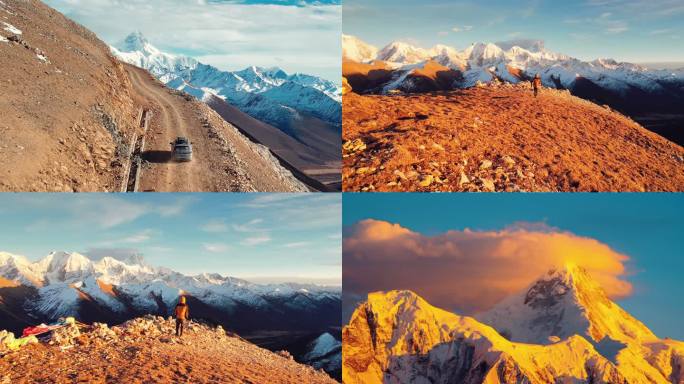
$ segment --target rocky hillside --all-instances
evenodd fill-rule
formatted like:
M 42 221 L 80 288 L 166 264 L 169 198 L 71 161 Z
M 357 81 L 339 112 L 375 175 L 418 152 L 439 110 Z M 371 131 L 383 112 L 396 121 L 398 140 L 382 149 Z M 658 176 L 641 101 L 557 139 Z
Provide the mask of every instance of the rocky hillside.
M 368 300 L 360 305 L 343 331 L 343 382 L 348 383 L 410 383 L 417 382 L 478 384 L 517 383 L 545 384 L 552 383 L 615 384 L 642 383 L 677 384 L 683 381 L 684 343 L 668 339 L 660 339 L 605 296 L 601 289 L 579 268 L 570 268 L 560 271 L 554 271 L 536 281 L 520 297 L 530 298 L 511 311 L 499 309 L 479 320 L 435 308 L 411 291 L 376 292 L 368 295 Z M 524 304 L 537 310 L 532 314 L 518 309 Z M 497 330 L 483 321 L 493 319 L 497 322 Z
M 175 324 L 172 319 L 150 316 L 144 316 L 110 328 L 104 324 L 80 325 L 72 324 L 54 331 L 42 342 L 27 345 L 15 351 L 2 351 L 4 356 L 0 358 L 0 381 L 15 383 L 56 382 L 130 382 L 135 383 L 168 382 L 219 383 L 233 382 L 256 383 L 336 383 L 328 375 L 309 366 L 296 363 L 287 352 L 274 353 L 251 344 L 235 334 L 225 332 L 220 326 L 216 328 L 192 322 L 188 324 L 185 334 L 180 338 L 175 336 Z
M 349 72 L 351 67 L 348 63 L 352 61 L 358 64 L 378 66 L 381 62 L 387 69 L 383 72 L 373 71 L 375 81 L 368 81 L 363 74 L 356 73 L 354 83 L 350 83 L 357 93 L 373 93 L 386 94 L 393 91 L 413 92 L 424 92 L 447 88 L 458 89 L 473 87 L 479 83 L 504 82 L 515 84 L 531 80 L 535 75 L 539 75 L 544 86 L 556 89 L 567 89 L 574 95 L 601 105 L 606 104 L 631 117 L 647 128 L 679 144 L 684 145 L 683 115 L 680 108 L 684 100 L 684 69 L 655 69 L 631 63 L 602 58 L 590 61 L 585 61 L 547 49 L 543 41 L 522 39 L 490 43 L 476 42 L 462 50 L 446 45 L 437 45 L 427 49 L 398 41 L 393 42 L 378 51 L 357 38 L 346 36 L 343 40 L 343 77 Z M 437 65 L 441 66 L 441 82 L 424 81 L 424 73 Z M 605 54 L 610 54 L 612 47 L 606 47 Z
M 0 191 L 97 191 L 117 189 L 121 182 L 122 160 L 132 136 L 138 127 L 138 107 L 128 78 L 122 66 L 109 52 L 108 47 L 91 32 L 38 1 L 3 0 L 0 4 L 0 100 L 0 130 L 2 138 L 0 144 Z
M 573 96 L 567 91 L 546 89 L 535 99 L 528 83 L 515 84 L 494 82 L 487 85 L 457 91 L 389 96 L 361 96 L 350 92 L 343 100 L 344 127 L 343 138 L 343 187 L 345 191 L 684 191 L 684 148 L 648 131 L 632 120 L 613 110 Z
M 144 71 L 124 65 L 112 56 L 108 47 L 91 32 L 37 0 L 8 0 L 0 3 L 0 66 L 3 70 L 0 76 L 0 128 L 0 191 L 118 191 L 132 189 L 151 191 L 267 191 L 291 192 L 308 190 L 264 146 L 255 144 L 208 107 L 189 96 L 165 87 Z M 194 144 L 193 161 L 185 164 L 175 163 L 169 145 L 178 136 L 186 137 Z M 138 166 L 128 166 L 139 159 L 145 160 Z M 142 116 L 149 117 L 148 124 L 143 124 Z

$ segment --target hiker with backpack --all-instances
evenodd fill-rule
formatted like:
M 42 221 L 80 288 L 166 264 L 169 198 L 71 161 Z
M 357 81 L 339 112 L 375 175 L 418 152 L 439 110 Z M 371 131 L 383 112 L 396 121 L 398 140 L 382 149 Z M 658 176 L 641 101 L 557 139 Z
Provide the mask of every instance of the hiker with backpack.
M 537 97 L 538 93 L 542 87 L 541 77 L 540 76 L 538 72 L 533 79 L 532 82 L 534 96 Z
M 176 336 L 178 337 L 182 336 L 184 328 L 185 321 L 189 319 L 189 308 L 186 302 L 186 298 L 184 296 L 180 296 L 179 302 L 176 306 L 174 311 L 176 319 Z

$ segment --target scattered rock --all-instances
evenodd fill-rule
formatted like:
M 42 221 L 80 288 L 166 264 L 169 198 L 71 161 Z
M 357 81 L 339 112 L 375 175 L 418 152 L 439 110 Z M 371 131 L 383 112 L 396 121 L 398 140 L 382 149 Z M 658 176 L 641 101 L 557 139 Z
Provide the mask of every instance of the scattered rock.
M 343 145 L 343 149 L 345 152 L 352 153 L 360 152 L 365 150 L 366 148 L 366 144 L 360 139 L 355 139 L 351 141 L 346 141 Z
M 57 346 L 61 347 L 65 347 L 72 346 L 76 344 L 76 340 L 81 334 L 80 330 L 76 324 L 72 322 L 67 324 L 67 325 L 52 331 L 48 344 Z
M 433 183 L 434 179 L 433 175 L 429 175 L 429 174 L 423 177 L 419 183 L 420 186 L 423 187 L 427 187 L 431 185 Z
M 516 164 L 515 160 L 511 157 L 507 155 L 502 158 L 504 164 L 508 167 L 512 167 Z
M 467 175 L 462 171 L 461 172 L 459 182 L 459 186 L 463 186 L 465 184 L 469 183 L 470 181 Z
M 486 192 L 494 192 L 495 190 L 495 185 L 492 179 L 486 178 L 481 178 L 479 179 L 482 184 L 482 190 Z
M 407 180 L 407 178 L 405 174 L 401 171 L 399 170 L 395 170 L 394 173 L 394 175 L 398 176 L 399 178 L 403 180 Z
M 293 356 L 287 351 L 285 350 L 281 350 L 276 352 L 274 352 L 278 355 L 285 358 L 290 360 L 294 360 Z

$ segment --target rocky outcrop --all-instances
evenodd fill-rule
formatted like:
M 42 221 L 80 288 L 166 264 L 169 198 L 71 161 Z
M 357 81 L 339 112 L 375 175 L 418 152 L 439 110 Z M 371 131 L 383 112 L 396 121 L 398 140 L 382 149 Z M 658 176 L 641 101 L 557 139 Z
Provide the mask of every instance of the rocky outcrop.
M 106 377 L 109 382 L 235 382 L 332 384 L 336 382 L 323 372 L 294 361 L 291 356 L 285 356 L 262 349 L 233 334 L 226 333 L 223 328 L 189 321 L 182 337 L 175 337 L 175 323 L 174 319 L 148 315 L 128 321 L 118 326 L 110 327 L 101 323 L 86 325 L 72 323 L 53 332 L 47 342 L 27 346 L 0 358 L 0 379 L 13 383 L 99 381 Z

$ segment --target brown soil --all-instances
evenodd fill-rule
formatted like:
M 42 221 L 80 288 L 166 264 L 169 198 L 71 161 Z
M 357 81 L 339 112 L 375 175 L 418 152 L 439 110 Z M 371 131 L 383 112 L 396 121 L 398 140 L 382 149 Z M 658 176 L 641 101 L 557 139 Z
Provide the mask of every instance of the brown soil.
M 182 338 L 175 337 L 173 320 L 156 319 L 151 327 L 147 326 L 131 329 L 124 326 L 109 328 L 101 324 L 74 337 L 65 332 L 54 345 L 43 343 L 27 345 L 16 352 L 11 352 L 0 359 L 0 383 L 256 383 L 294 383 L 335 384 L 334 380 L 326 374 L 311 367 L 297 363 L 289 357 L 260 348 L 235 335 L 227 335 L 223 330 L 195 324 L 188 326 Z
M 648 131 L 630 119 L 609 109 L 572 96 L 566 91 L 544 90 L 538 98 L 533 97 L 528 83 L 515 86 L 509 84 L 473 88 L 465 90 L 403 96 L 360 96 L 351 92 L 343 98 L 343 137 L 344 141 L 343 190 L 351 191 L 684 191 L 684 148 Z
M 120 191 L 124 182 L 130 144 L 135 135 L 143 133 L 137 118 L 143 108 L 153 111 L 151 126 L 146 135 L 147 158 L 152 160 L 143 167 L 140 190 L 157 191 L 305 191 L 305 187 L 278 163 L 266 149 L 251 142 L 204 104 L 165 88 L 145 71 L 122 64 L 111 55 L 108 47 L 91 32 L 37 0 L 4 0 L 0 5 L 0 19 L 21 30 L 23 34 L 15 35 L 0 27 L 0 66 L 3 70 L 0 76 L 0 191 Z M 177 136 L 188 136 L 194 143 L 194 158 L 192 162 L 180 164 L 170 161 L 170 142 Z
M 0 182 L 0 191 L 89 191 L 118 190 L 120 184 L 121 164 L 117 159 L 117 144 L 114 136 L 131 137 L 136 128 L 137 109 L 130 92 L 131 87 L 122 65 L 109 54 L 108 49 L 94 34 L 38 1 L 3 0 L 0 12 L 1 20 L 21 29 L 20 42 L 0 42 Z M 0 35 L 9 38 L 12 33 L 0 28 Z M 38 52 L 43 52 L 47 59 L 47 63 L 38 58 Z
M 143 158 L 149 161 L 143 169 L 139 190 L 144 191 L 305 191 L 305 187 L 279 165 L 265 147 L 252 143 L 233 126 L 227 123 L 206 105 L 186 95 L 167 88 L 146 71 L 129 65 L 125 65 L 134 89 L 141 97 L 141 103 L 153 113 L 146 136 L 145 151 Z M 193 146 L 193 161 L 180 163 L 173 161 L 170 143 L 179 135 L 189 138 Z

